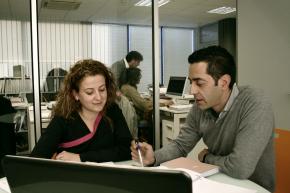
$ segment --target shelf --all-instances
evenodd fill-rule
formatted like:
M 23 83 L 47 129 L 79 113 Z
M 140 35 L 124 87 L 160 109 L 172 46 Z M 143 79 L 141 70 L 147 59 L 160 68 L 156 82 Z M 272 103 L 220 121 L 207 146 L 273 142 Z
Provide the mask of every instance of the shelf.
M 30 79 L 30 77 L 0 77 L 0 80 L 15 79 Z

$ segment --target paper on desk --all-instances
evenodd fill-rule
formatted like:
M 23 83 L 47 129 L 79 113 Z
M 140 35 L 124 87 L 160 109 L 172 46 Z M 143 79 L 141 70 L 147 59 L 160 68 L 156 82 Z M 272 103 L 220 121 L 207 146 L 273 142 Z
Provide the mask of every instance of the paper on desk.
M 254 190 L 245 188 L 227 184 L 219 182 L 218 182 L 204 178 L 202 178 L 202 179 L 195 182 L 193 182 L 192 188 L 192 192 L 195 193 L 195 192 L 202 193 L 255 193 L 258 191 Z
M 192 193 L 255 193 L 258 191 L 249 189 L 223 183 L 214 181 L 203 177 L 198 173 L 188 169 L 180 168 L 176 168 L 172 169 L 165 167 L 167 166 L 149 167 L 142 167 L 134 166 L 134 164 L 128 165 L 120 165 L 116 163 L 110 162 L 101 163 L 89 162 L 85 162 L 85 164 L 95 165 L 108 167 L 125 168 L 139 169 L 152 170 L 176 170 L 183 171 L 190 175 L 190 176 L 192 180 Z
M 6 177 L 2 178 L 0 178 L 0 189 L 6 192 L 7 193 L 11 193 L 11 191 L 7 181 Z
M 176 168 L 176 170 L 180 170 L 184 171 L 190 175 L 192 179 L 192 193 L 254 193 L 258 191 L 254 190 L 253 190 L 236 186 L 214 181 L 203 177 L 199 174 L 198 173 L 188 169 L 180 168 Z

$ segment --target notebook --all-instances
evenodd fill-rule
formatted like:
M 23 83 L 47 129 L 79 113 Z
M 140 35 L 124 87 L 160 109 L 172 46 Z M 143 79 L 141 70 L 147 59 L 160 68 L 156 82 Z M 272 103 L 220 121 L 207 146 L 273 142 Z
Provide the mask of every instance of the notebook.
M 12 193 L 82 193 L 80 192 L 89 193 L 103 192 L 118 193 L 138 193 L 159 192 L 174 193 L 179 192 L 188 193 L 192 193 L 192 180 L 189 174 L 183 171 L 171 170 L 158 170 L 150 168 L 125 168 L 107 167 L 81 163 L 67 162 L 27 157 L 13 156 L 5 156 L 2 163 L 6 177 Z
M 196 160 L 193 160 L 189 158 L 179 157 L 181 158 L 179 158 L 165 162 L 160 165 L 165 166 L 168 168 L 182 168 L 191 170 L 200 174 L 201 176 L 206 177 L 214 174 L 219 172 L 219 167 L 214 165 L 203 163 Z

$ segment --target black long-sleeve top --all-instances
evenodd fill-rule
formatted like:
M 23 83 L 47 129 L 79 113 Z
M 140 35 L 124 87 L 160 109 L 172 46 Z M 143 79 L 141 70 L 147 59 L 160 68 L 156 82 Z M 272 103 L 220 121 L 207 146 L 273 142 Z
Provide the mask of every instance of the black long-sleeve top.
M 131 158 L 130 151 L 130 143 L 132 138 L 124 117 L 121 111 L 117 105 L 113 104 L 107 109 L 106 113 L 102 118 L 94 135 L 91 139 L 79 145 L 68 148 L 61 148 L 58 146 L 62 143 L 69 142 L 80 138 L 90 133 L 90 131 L 77 112 L 73 114 L 73 119 L 66 119 L 61 117 L 55 116 L 52 120 L 34 148 L 31 154 L 32 157 L 51 158 L 55 152 L 65 151 L 79 154 L 81 161 L 88 161 L 99 162 L 128 160 Z

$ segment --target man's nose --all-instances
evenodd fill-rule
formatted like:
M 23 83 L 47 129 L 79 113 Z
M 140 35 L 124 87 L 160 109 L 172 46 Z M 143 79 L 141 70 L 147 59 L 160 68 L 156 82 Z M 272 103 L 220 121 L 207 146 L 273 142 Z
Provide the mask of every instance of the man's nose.
M 198 93 L 198 88 L 193 82 L 191 85 L 191 94 L 194 95 Z

